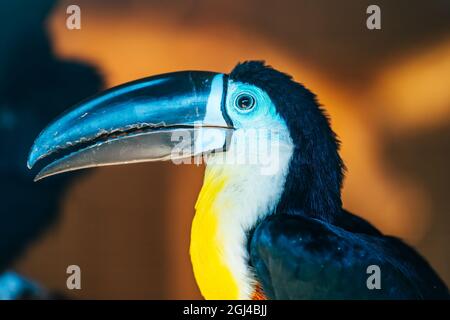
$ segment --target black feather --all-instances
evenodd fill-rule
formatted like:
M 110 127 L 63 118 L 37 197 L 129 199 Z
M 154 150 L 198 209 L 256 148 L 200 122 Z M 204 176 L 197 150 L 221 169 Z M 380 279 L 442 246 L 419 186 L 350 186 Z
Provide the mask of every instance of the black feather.
M 266 295 L 272 299 L 449 299 L 448 289 L 431 267 L 420 255 L 397 238 L 384 236 L 362 219 L 343 212 L 345 227 L 330 224 L 320 220 L 300 215 L 273 215 L 264 220 L 256 229 L 252 237 L 250 246 L 251 262 Z M 380 267 L 381 289 L 371 289 L 367 288 L 367 269 L 371 264 Z

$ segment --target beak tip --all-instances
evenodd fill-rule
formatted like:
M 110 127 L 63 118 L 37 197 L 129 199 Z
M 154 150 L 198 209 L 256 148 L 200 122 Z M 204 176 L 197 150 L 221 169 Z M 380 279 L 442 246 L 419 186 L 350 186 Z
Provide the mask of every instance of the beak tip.
M 27 168 L 31 170 L 34 165 L 34 161 L 29 157 L 27 161 Z
M 27 165 L 28 169 L 32 169 L 37 162 L 42 158 L 42 155 L 41 148 L 39 148 L 39 145 L 36 141 L 31 148 L 31 149 L 29 153 L 27 161 Z
M 28 169 L 32 169 L 36 162 L 37 161 L 36 157 L 36 153 L 34 150 L 30 152 L 27 160 L 27 165 Z
M 47 167 L 44 167 L 43 169 L 39 171 L 37 175 L 34 177 L 33 182 L 37 182 L 47 177 L 52 175 L 52 174 L 48 172 Z

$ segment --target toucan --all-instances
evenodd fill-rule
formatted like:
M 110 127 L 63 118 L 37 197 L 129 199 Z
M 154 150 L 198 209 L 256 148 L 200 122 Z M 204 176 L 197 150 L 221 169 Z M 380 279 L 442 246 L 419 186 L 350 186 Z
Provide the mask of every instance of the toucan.
M 60 173 L 84 168 L 149 161 L 203 159 L 206 164 L 204 182 L 195 207 L 196 212 L 192 223 L 190 253 L 195 279 L 204 298 L 211 299 L 449 299 L 449 290 L 437 274 L 421 255 L 397 238 L 383 234 L 368 222 L 344 209 L 341 198 L 341 189 L 345 168 L 339 153 L 339 142 L 327 116 L 314 94 L 287 74 L 276 70 L 262 61 L 246 61 L 237 65 L 229 74 L 199 71 L 184 71 L 164 74 L 133 81 L 108 90 L 79 104 L 48 125 L 35 140 L 28 158 L 29 169 L 42 160 L 43 166 L 35 180 Z

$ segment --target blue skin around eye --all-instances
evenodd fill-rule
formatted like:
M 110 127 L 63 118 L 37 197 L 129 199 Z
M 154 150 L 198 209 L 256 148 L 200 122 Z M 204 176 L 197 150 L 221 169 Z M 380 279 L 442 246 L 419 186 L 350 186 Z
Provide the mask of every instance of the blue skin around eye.
M 257 87 L 243 83 L 235 83 L 231 82 L 228 90 L 229 94 L 227 101 L 227 112 L 233 121 L 234 126 L 237 128 L 271 128 L 275 124 L 283 124 L 283 121 L 276 111 L 276 109 L 272 102 L 266 93 Z M 248 94 L 255 98 L 255 106 L 249 110 L 242 110 L 236 106 L 236 99 L 243 94 Z

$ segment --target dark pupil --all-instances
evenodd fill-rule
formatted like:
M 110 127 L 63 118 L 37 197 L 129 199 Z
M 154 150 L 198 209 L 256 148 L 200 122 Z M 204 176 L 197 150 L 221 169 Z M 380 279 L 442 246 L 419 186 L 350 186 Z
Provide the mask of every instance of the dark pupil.
M 238 104 L 239 108 L 244 109 L 248 109 L 252 108 L 254 104 L 254 98 L 248 95 L 245 95 L 238 98 Z

